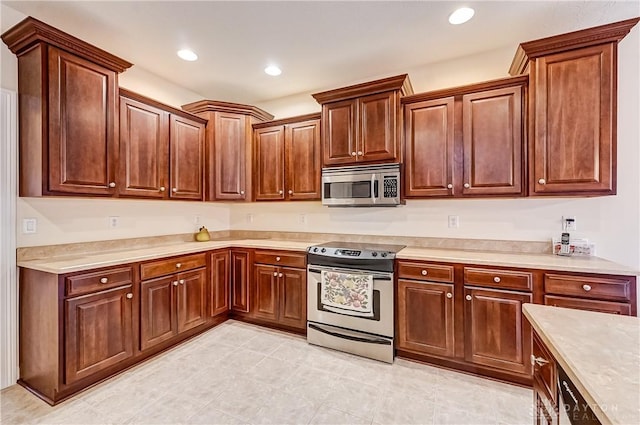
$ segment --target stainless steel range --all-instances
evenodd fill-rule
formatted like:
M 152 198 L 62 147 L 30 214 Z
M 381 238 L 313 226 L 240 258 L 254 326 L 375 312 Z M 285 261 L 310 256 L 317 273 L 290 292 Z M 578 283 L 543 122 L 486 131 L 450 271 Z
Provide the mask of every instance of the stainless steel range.
M 394 356 L 394 262 L 396 253 L 405 246 L 399 245 L 384 245 L 363 243 L 329 242 L 307 248 L 308 279 L 307 322 L 307 341 L 311 343 L 391 363 Z

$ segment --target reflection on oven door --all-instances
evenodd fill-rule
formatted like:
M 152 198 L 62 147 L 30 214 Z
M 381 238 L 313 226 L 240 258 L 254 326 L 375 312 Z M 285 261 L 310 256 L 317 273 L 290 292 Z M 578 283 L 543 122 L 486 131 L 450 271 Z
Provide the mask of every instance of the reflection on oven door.
M 318 345 L 354 354 L 389 363 L 393 363 L 394 352 L 393 343 L 393 339 L 369 334 L 323 324 L 316 323 L 309 321 L 307 331 L 307 341 L 312 344 Z

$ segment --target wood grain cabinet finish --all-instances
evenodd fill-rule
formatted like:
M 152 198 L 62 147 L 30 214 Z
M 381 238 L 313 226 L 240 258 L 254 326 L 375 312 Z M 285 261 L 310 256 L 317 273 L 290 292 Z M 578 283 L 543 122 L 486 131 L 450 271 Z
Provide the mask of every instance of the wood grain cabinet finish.
M 132 65 L 125 61 L 35 19 L 29 17 L 2 34 L 2 39 L 18 58 L 20 165 L 19 196 L 72 195 L 111 196 L 117 192 L 116 181 L 118 146 L 117 75 Z
M 533 347 L 531 361 L 533 369 L 533 384 L 535 408 L 534 424 L 552 424 L 557 425 L 559 422 L 558 410 L 557 369 L 557 365 L 555 360 L 537 334 L 533 331 Z
M 218 315 L 227 313 L 230 309 L 230 250 L 222 250 L 220 251 L 215 251 L 210 254 L 210 280 L 209 300 L 210 316 L 214 317 Z
M 526 92 L 527 76 L 498 80 L 467 86 L 414 95 L 401 99 L 404 105 L 405 187 L 404 192 L 406 197 L 501 196 L 520 196 L 524 195 L 523 174 L 524 125 L 522 117 Z
M 177 280 L 175 275 L 168 276 L 141 282 L 140 287 L 141 296 L 140 319 L 140 349 L 143 351 L 172 338 L 177 334 L 177 325 L 175 303 L 175 292 L 173 288 L 173 283 Z
M 323 166 L 343 165 L 374 162 L 402 162 L 401 136 L 402 116 L 400 105 L 401 96 L 414 93 L 408 76 L 404 74 L 398 76 L 316 94 L 312 95 L 322 106 L 322 125 Z
M 204 100 L 181 106 L 182 109 L 207 120 L 205 143 L 205 200 L 210 201 L 221 200 L 252 201 L 252 190 L 253 140 L 252 125 L 273 119 L 272 115 L 258 108 L 252 106 L 211 100 Z
M 180 333 L 204 324 L 208 316 L 206 311 L 207 295 L 207 270 L 204 268 L 193 271 L 182 273 L 178 275 L 178 281 L 176 302 L 177 314 L 177 327 L 178 333 Z
M 254 276 L 253 274 L 255 288 L 254 291 L 255 296 L 253 306 L 253 312 L 255 317 L 273 322 L 277 322 L 278 318 L 278 274 L 279 268 L 275 266 L 256 264 L 254 267 Z
M 320 178 L 321 166 L 320 143 L 320 118 L 318 113 L 304 116 L 263 123 L 254 126 L 254 188 L 256 201 L 269 200 L 309 200 L 320 199 Z
M 249 282 L 251 274 L 251 252 L 247 250 L 232 249 L 230 254 L 231 262 L 230 268 L 231 278 L 231 310 L 235 312 L 244 313 L 249 313 L 250 309 L 250 299 Z
M 454 288 L 452 284 L 444 284 L 425 281 L 415 281 L 399 279 L 397 288 L 398 294 L 398 323 L 397 346 L 399 348 L 426 354 L 448 357 L 454 357 Z
M 171 199 L 192 200 L 204 200 L 204 146 L 205 124 L 180 116 L 170 115 L 170 168 L 171 190 L 169 195 Z

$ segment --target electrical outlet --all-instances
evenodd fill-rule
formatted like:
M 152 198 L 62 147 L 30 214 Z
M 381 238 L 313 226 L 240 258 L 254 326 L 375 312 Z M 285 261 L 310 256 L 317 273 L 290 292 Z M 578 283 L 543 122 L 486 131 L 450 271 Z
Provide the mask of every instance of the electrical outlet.
M 254 219 L 254 214 L 250 213 L 248 213 L 247 215 L 246 213 L 245 219 L 246 223 L 253 223 Z
M 24 220 L 23 218 L 23 223 L 22 230 L 23 234 L 35 234 L 37 231 L 37 219 L 35 218 L 25 218 Z
M 306 214 L 303 213 L 299 215 L 298 220 L 299 224 L 306 224 L 307 220 Z
M 193 221 L 195 222 L 193 223 L 197 225 L 201 224 L 201 216 L 199 215 L 195 215 Z
M 577 225 L 575 216 L 563 216 L 562 219 L 562 230 L 565 232 L 577 231 Z
M 459 216 L 455 215 L 452 215 L 448 216 L 448 227 L 451 228 L 458 228 L 459 226 Z
M 117 216 L 109 216 L 108 219 L 109 228 L 113 229 L 119 227 L 119 217 Z

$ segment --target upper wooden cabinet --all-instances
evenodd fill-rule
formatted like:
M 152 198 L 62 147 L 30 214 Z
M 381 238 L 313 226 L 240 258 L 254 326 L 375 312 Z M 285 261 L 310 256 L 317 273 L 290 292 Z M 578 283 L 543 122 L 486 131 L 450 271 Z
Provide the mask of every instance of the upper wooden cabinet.
M 538 40 L 522 43 L 519 47 L 510 70 L 511 75 L 526 72 L 530 73 L 529 130 L 529 195 L 611 195 L 616 193 L 617 168 L 616 164 L 617 56 L 617 44 L 640 19 L 635 18 L 629 20 Z
M 524 123 L 522 117 L 527 90 L 527 76 L 498 80 L 467 86 L 420 94 L 403 98 L 405 127 L 404 142 L 405 149 L 404 188 L 406 197 L 499 196 L 520 196 L 524 194 L 523 173 Z
M 56 29 L 30 16 L 3 34 L 2 38 L 12 52 L 18 56 L 20 167 L 19 196 L 68 195 L 112 195 L 116 193 L 116 168 L 118 148 L 117 89 L 117 74 L 130 67 L 130 63 Z
M 321 194 L 320 183 L 321 161 L 320 146 L 320 114 L 311 114 L 303 116 L 268 122 L 254 125 L 254 184 L 255 200 L 307 200 L 320 199 Z
M 218 200 L 252 200 L 252 124 L 270 120 L 274 117 L 262 110 L 253 106 L 209 100 L 204 100 L 181 106 L 186 111 L 197 115 L 209 121 L 206 130 L 205 155 L 205 200 L 211 201 Z
M 402 162 L 401 145 L 402 112 L 400 106 L 400 97 L 413 94 L 413 90 L 408 75 L 404 74 L 398 76 L 315 94 L 313 96 L 322 106 L 322 132 L 323 166 L 343 165 L 373 162 Z

